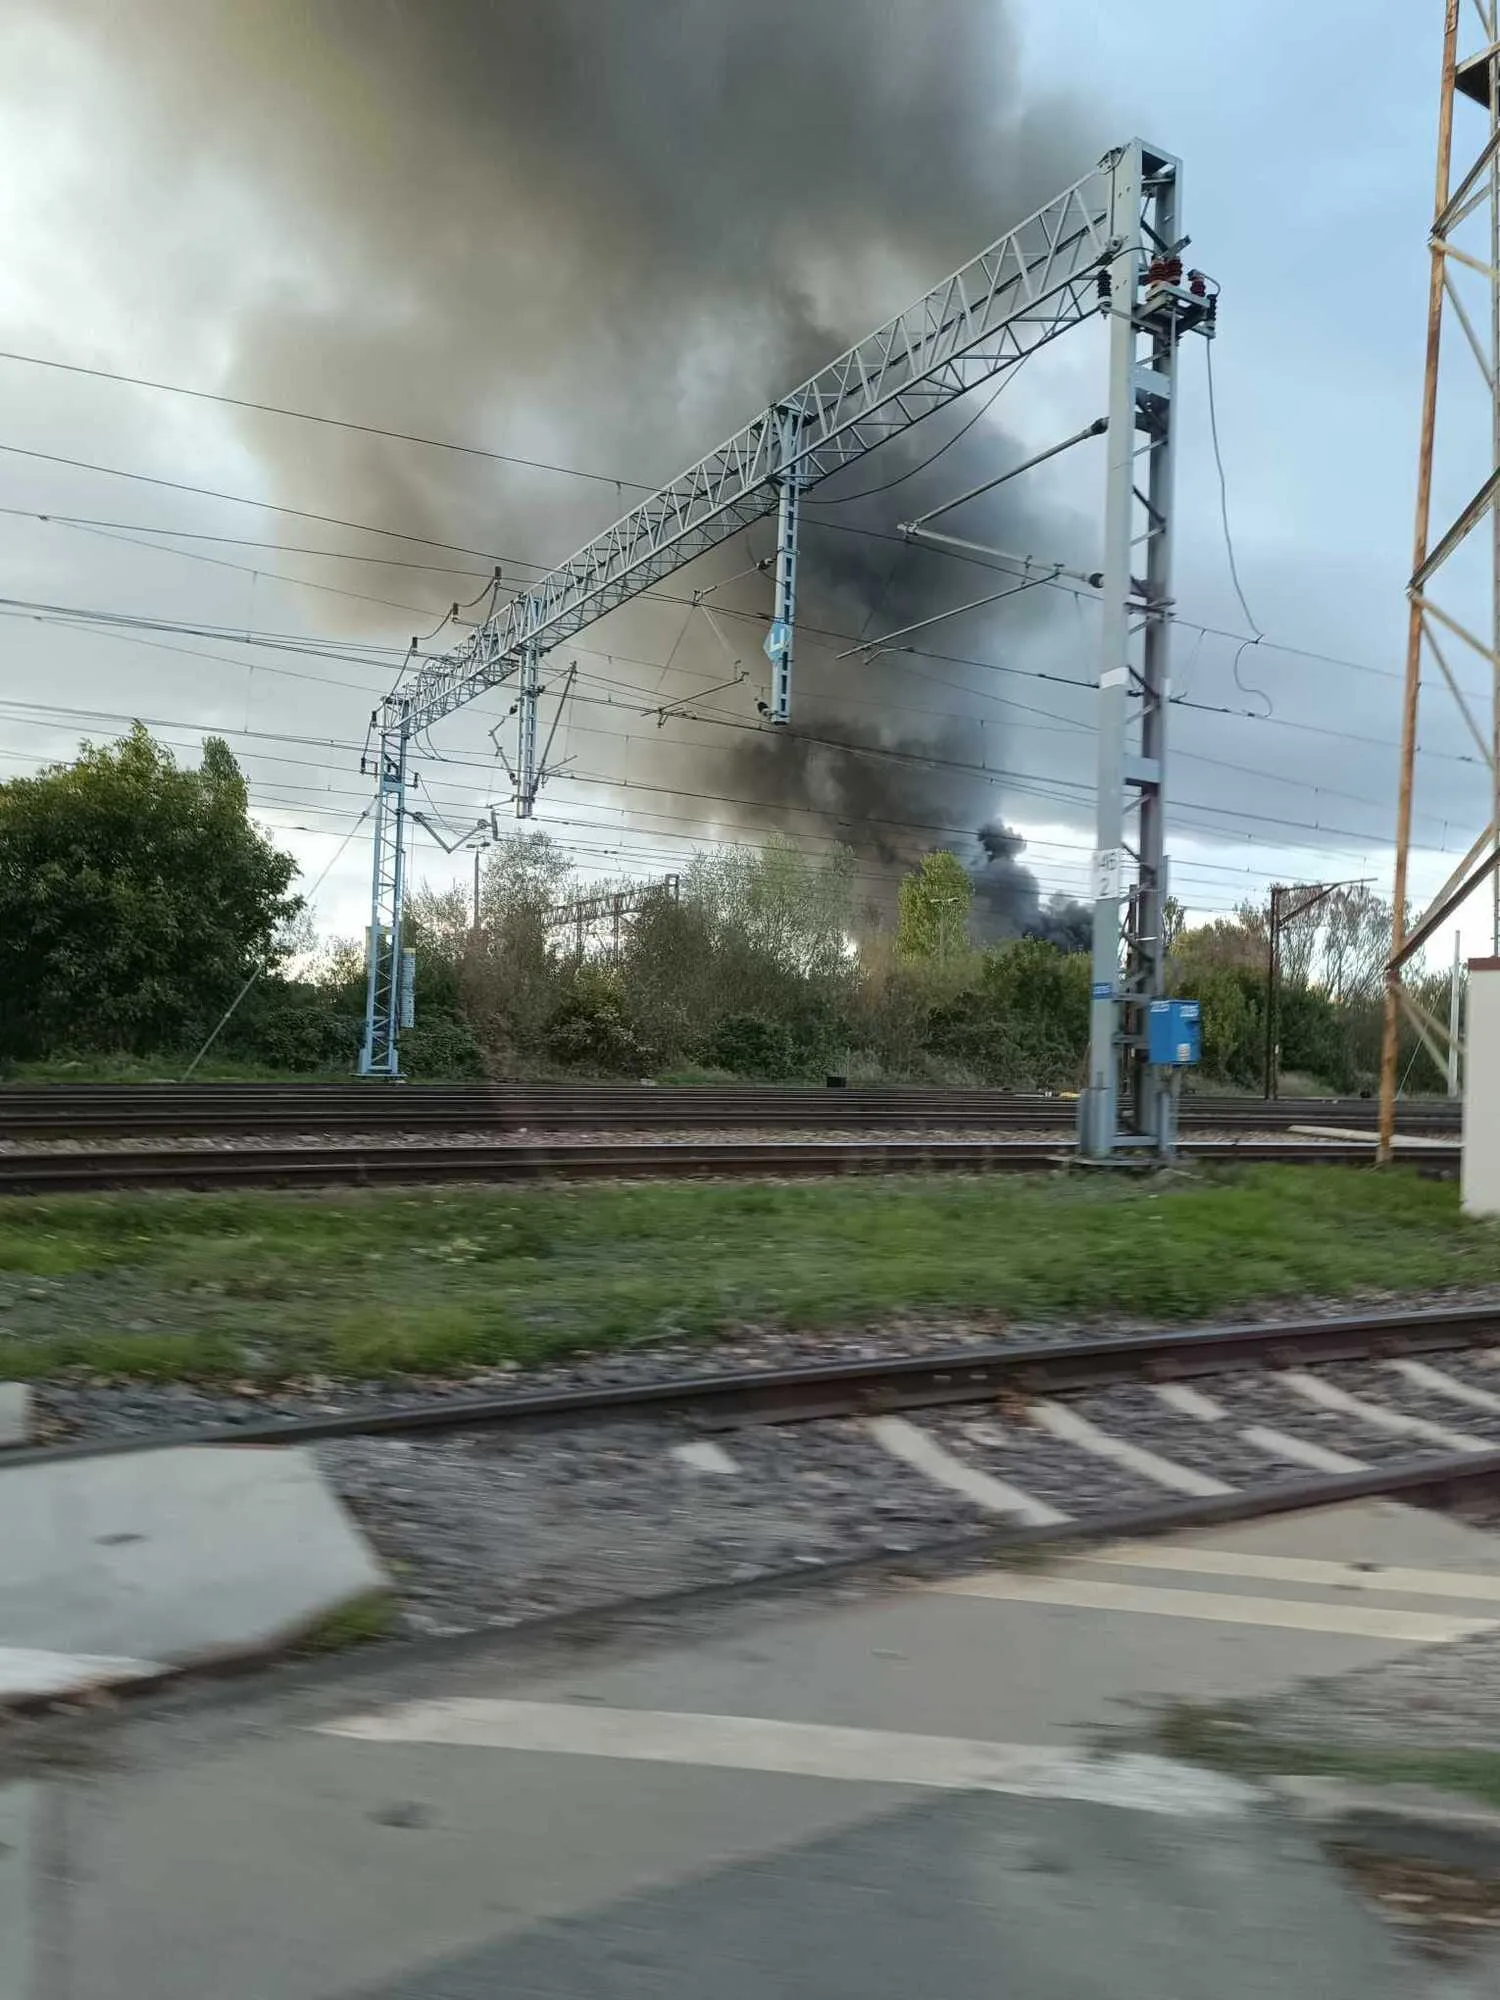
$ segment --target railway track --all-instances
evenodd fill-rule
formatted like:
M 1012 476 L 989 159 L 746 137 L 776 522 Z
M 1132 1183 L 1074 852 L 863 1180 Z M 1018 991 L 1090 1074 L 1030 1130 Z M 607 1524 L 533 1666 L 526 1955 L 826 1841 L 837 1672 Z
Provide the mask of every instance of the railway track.
M 1067 1164 L 1068 1150 L 1062 1141 L 933 1139 L 609 1142 L 603 1144 L 527 1143 L 237 1145 L 189 1150 L 39 1148 L 0 1153 L 0 1195 L 36 1195 L 127 1190 L 199 1191 L 462 1183 L 521 1184 L 542 1180 L 825 1177 L 953 1172 L 975 1173 L 1048 1171 Z M 1179 1155 L 1199 1163 L 1307 1163 L 1368 1167 L 1374 1160 L 1373 1135 L 1364 1140 L 1185 1139 Z M 1410 1159 L 1424 1173 L 1450 1177 L 1458 1169 L 1459 1147 L 1433 1140 Z
M 133 1391 L 129 1433 L 102 1428 L 111 1391 L 101 1387 L 70 1440 L 0 1454 L 0 1470 L 182 1445 L 309 1446 L 397 1573 L 413 1630 L 450 1630 L 632 1608 L 889 1569 L 931 1574 L 1027 1547 L 1119 1540 L 1372 1498 L 1463 1509 L 1500 1495 L 1500 1306 L 1372 1315 L 725 1372 L 479 1397 L 461 1392 L 221 1425 L 143 1424 Z
M 596 1387 L 572 1387 L 490 1397 L 443 1394 L 254 1424 L 181 1428 L 133 1437 L 6 1451 L 0 1464 L 13 1465 L 160 1448 L 164 1444 L 304 1445 L 355 1436 L 416 1437 L 478 1431 L 521 1433 L 612 1424 L 642 1418 L 683 1420 L 710 1432 L 752 1424 L 805 1423 L 1013 1398 L 1050 1397 L 1136 1384 L 1192 1383 L 1247 1369 L 1280 1370 L 1493 1348 L 1497 1360 L 1492 1410 L 1500 1430 L 1500 1305 L 1237 1324 L 1048 1344 L 1017 1344 L 675 1377 Z
M 712 1087 L 617 1085 L 414 1085 L 285 1083 L 268 1085 L 202 1084 L 0 1086 L 0 1139 L 23 1140 L 342 1133 L 699 1128 L 741 1129 L 955 1126 L 1019 1133 L 1068 1129 L 1077 1114 L 1073 1099 L 966 1090 Z M 1256 1099 L 1193 1097 L 1183 1107 L 1184 1130 L 1282 1130 L 1301 1123 L 1373 1131 L 1376 1113 L 1371 1099 L 1292 1100 L 1268 1104 Z M 1459 1130 L 1458 1106 L 1436 1099 L 1401 1106 L 1402 1132 L 1443 1137 Z

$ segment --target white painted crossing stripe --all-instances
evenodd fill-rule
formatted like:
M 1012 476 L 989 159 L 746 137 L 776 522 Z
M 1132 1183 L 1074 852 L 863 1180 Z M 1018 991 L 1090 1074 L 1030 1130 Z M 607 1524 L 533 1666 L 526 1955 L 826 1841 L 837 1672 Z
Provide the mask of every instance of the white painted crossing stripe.
M 1228 1415 L 1223 1405 L 1204 1393 L 1188 1385 L 1173 1383 L 1155 1385 L 1158 1398 L 1168 1407 L 1179 1413 L 1209 1422 L 1220 1422 Z
M 1369 1471 L 1368 1465 L 1347 1455 L 1270 1427 L 1250 1426 L 1239 1432 L 1243 1440 L 1272 1458 L 1308 1469 L 1332 1475 L 1351 1475 Z
M 1445 1643 L 1498 1628 L 1500 1620 L 1365 1606 L 1331 1604 L 1099 1581 L 1070 1574 L 1037 1578 L 1003 1571 L 946 1580 L 928 1587 L 936 1593 L 1082 1610 L 1169 1617 L 1186 1620 L 1426 1643 Z
M 731 1475 L 739 1472 L 740 1466 L 722 1446 L 711 1440 L 696 1440 L 671 1446 L 671 1456 L 688 1470 L 709 1475 Z
M 896 1458 L 947 1489 L 963 1495 L 985 1509 L 1036 1526 L 1052 1526 L 1066 1521 L 1070 1517 L 1010 1484 L 993 1477 L 946 1450 L 936 1439 L 913 1423 L 901 1418 L 885 1417 L 869 1420 L 866 1427 L 872 1437 Z
M 1221 1481 L 1195 1471 L 1109 1434 L 1065 1405 L 1046 1399 L 1032 1404 L 1032 1415 L 1054 1436 L 1093 1455 L 1115 1463 L 1171 1490 L 1195 1497 L 1208 1497 L 1230 1493 L 1234 1489 Z
M 1388 1367 L 1416 1386 L 1474 1408 L 1500 1414 L 1500 1395 L 1471 1385 L 1429 1364 L 1407 1358 L 1389 1361 Z
M 1238 1577 L 1355 1591 L 1500 1603 L 1500 1574 L 1361 1565 L 1330 1560 L 1250 1553 L 1203 1546 L 1144 1542 L 1109 1545 L 1079 1558 L 1082 1563 L 1217 1577 Z
M 149 1678 L 166 1671 L 160 1663 L 138 1659 L 53 1652 L 46 1650 L 0 1646 L 0 1700 L 76 1693 L 122 1681 Z
M 762 1718 L 474 1698 L 407 1704 L 319 1726 L 318 1733 L 373 1743 L 419 1743 L 579 1756 L 945 1790 L 981 1790 L 1027 1797 L 1072 1799 L 1173 1816 L 1206 1817 L 1240 1813 L 1257 1795 L 1239 1782 L 1155 1757 L 1134 1755 L 1097 1759 L 1056 1747 L 779 1721 Z
M 1487 1441 L 1356 1396 L 1306 1371 L 1288 1369 L 1278 1378 L 1310 1404 L 1335 1413 L 1348 1416 L 1389 1434 L 1416 1437 L 1456 1453 L 1483 1453 L 1492 1448 Z

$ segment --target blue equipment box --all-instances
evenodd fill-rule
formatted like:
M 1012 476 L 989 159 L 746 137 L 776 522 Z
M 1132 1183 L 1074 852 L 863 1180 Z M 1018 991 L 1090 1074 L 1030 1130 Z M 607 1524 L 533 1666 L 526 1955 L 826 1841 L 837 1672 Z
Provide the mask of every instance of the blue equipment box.
M 1201 1027 L 1199 1002 L 1192 1000 L 1152 1000 L 1148 1012 L 1148 1060 L 1152 1065 L 1177 1068 L 1197 1065 L 1201 1058 Z

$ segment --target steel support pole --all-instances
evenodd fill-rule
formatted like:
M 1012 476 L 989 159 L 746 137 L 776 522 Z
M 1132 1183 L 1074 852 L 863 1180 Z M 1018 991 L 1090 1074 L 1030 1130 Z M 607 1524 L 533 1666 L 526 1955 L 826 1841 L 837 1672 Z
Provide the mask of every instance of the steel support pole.
M 517 711 L 518 733 L 515 812 L 518 819 L 532 818 L 539 784 L 537 756 L 540 656 L 536 646 L 528 644 L 522 648 L 519 665 Z
M 795 644 L 799 524 L 801 479 L 795 462 L 802 421 L 800 412 L 790 405 L 778 409 L 779 457 L 783 468 L 774 479 L 778 492 L 778 523 L 773 620 L 767 644 L 772 670 L 769 718 L 774 725 L 786 725 L 790 721 L 792 668 Z
M 1164 996 L 1166 985 L 1165 917 L 1166 881 L 1164 803 L 1170 687 L 1169 658 L 1172 611 L 1178 328 L 1174 315 L 1154 318 L 1149 333 L 1149 351 L 1136 373 L 1137 426 L 1147 454 L 1143 515 L 1133 544 L 1145 591 L 1140 646 L 1140 754 L 1125 774 L 1138 804 L 1136 921 L 1126 968 L 1130 1000 L 1126 1026 L 1136 1128 L 1161 1158 L 1175 1153 L 1176 1077 L 1147 1061 L 1147 1012 L 1151 1000 Z M 1172 245 L 1181 241 L 1182 168 L 1176 161 L 1156 179 L 1152 223 L 1158 240 Z
M 371 913 L 367 936 L 367 988 L 364 1037 L 357 1066 L 360 1076 L 399 1076 L 399 1029 L 402 985 L 401 970 L 409 736 L 404 724 L 383 734 L 379 745 L 373 852 Z
M 1264 1084 L 1263 1095 L 1266 1102 L 1272 1101 L 1277 1096 L 1276 1073 L 1276 1008 L 1279 971 L 1280 907 L 1281 885 L 1274 885 L 1270 894 L 1265 1015 Z
M 1386 974 L 1380 1078 L 1378 1158 L 1388 1163 L 1393 1153 L 1399 1039 L 1401 1022 L 1399 957 L 1406 935 L 1409 856 L 1423 639 L 1422 592 L 1414 584 L 1409 594 L 1395 857 L 1391 964 Z M 1434 233 L 1431 250 L 1424 388 L 1421 416 L 1412 573 L 1416 579 L 1426 563 L 1429 545 L 1446 258 L 1444 239 Z M 1434 216 L 1442 217 L 1450 192 L 1459 0 L 1447 0 L 1443 51 Z
M 1111 234 L 1114 253 L 1108 265 L 1110 316 L 1106 498 L 1097 733 L 1097 792 L 1088 1085 L 1080 1104 L 1080 1144 L 1086 1157 L 1106 1160 L 1115 1152 L 1119 1110 L 1121 1002 L 1121 901 L 1124 890 L 1124 790 L 1130 668 L 1130 611 L 1135 464 L 1137 447 L 1135 378 L 1137 338 L 1134 314 L 1142 275 L 1142 152 L 1137 143 L 1121 150 L 1113 168 Z
M 1112 159 L 1111 242 L 1101 289 L 1110 322 L 1104 564 L 1102 570 L 1091 1023 L 1088 1083 L 1080 1107 L 1080 1146 L 1086 1157 L 1104 1160 L 1133 1150 L 1170 1158 L 1175 1146 L 1176 1077 L 1149 1061 L 1149 1012 L 1166 984 L 1164 813 L 1172 594 L 1173 512 L 1178 348 L 1185 329 L 1214 336 L 1214 296 L 1200 273 L 1182 274 L 1181 163 L 1136 140 Z

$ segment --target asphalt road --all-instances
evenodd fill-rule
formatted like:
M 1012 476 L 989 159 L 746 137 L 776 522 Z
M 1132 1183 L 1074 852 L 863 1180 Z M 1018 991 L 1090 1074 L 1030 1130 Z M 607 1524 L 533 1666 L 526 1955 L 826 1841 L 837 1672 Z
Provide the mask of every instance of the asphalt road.
M 591 1650 L 496 1646 L 173 1700 L 66 1733 L 0 1737 L 0 1994 L 11 2000 L 624 2000 L 746 2000 L 801 1994 L 824 2000 L 1170 2000 L 1492 1994 L 1500 1985 L 1495 1963 L 1439 1972 L 1413 1958 L 1308 1835 L 1233 1781 L 1098 1746 L 1139 1731 L 1144 1705 L 1165 1697 L 1248 1694 L 1383 1659 L 1500 1620 L 1500 1545 L 1456 1524 L 1379 1506 L 1192 1537 L 1170 1565 L 1130 1550 L 927 1589 L 718 1614 L 688 1627 L 636 1631 Z

